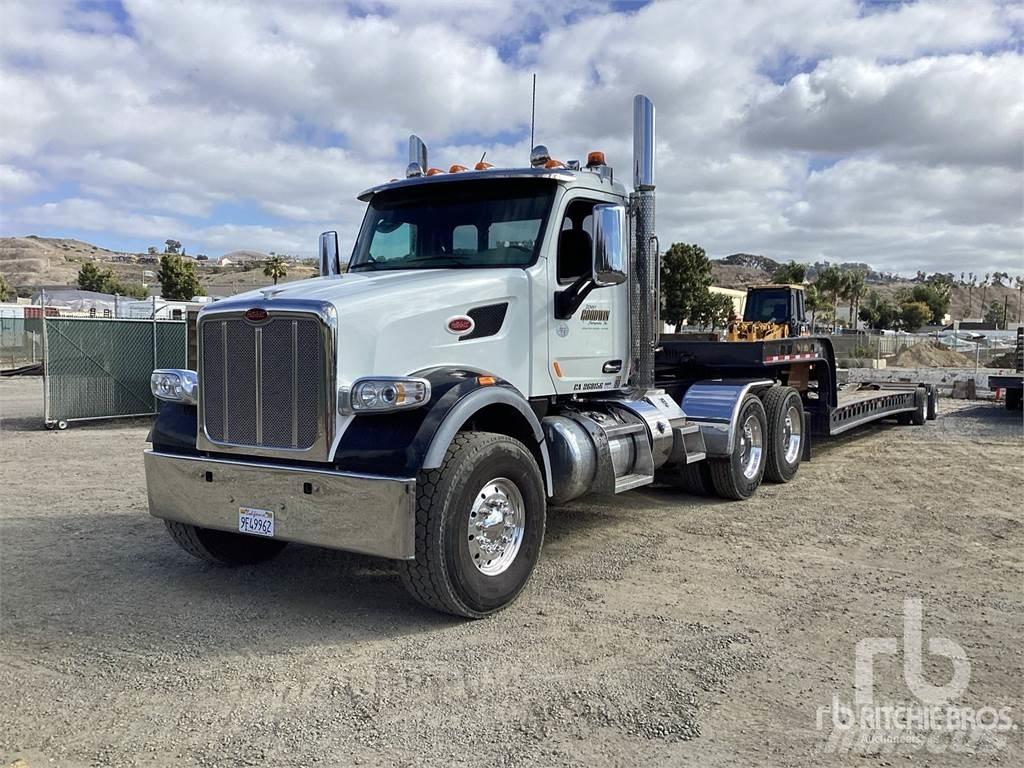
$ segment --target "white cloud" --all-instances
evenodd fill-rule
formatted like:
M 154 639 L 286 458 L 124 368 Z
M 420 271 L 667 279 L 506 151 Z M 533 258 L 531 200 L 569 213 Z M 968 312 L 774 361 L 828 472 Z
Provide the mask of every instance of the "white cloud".
M 846 58 L 825 61 L 811 73 L 798 75 L 753 106 L 744 117 L 744 130 L 753 141 L 766 146 L 843 155 L 863 151 L 876 151 L 890 157 L 942 164 L 955 163 L 1001 165 L 1011 168 L 1020 168 L 1024 127 L 1024 99 L 1021 86 L 1024 72 L 1020 55 L 1007 53 L 989 56 L 979 54 L 924 58 L 900 64 L 886 65 Z
M 23 234 L 28 227 L 97 232 L 97 238 L 192 239 L 201 250 L 254 248 L 310 254 L 319 228 L 336 227 L 350 243 L 362 213 L 355 194 L 403 171 L 405 138 L 413 130 L 428 139 L 433 165 L 474 162 L 484 150 L 498 164 L 523 164 L 528 154 L 530 74 L 538 76 L 537 136 L 561 159 L 582 158 L 589 149 L 603 149 L 622 177 L 629 173 L 631 96 L 645 92 L 658 104 L 660 240 L 701 242 L 714 256 L 743 250 L 796 259 L 864 260 L 886 269 L 955 268 L 958 262 L 1023 269 L 1024 119 L 1019 6 L 1000 2 L 920 2 L 867 11 L 850 0 L 775 0 L 771 3 L 674 1 L 610 12 L 603 4 L 460 0 L 355 2 L 348 13 L 327 0 L 286 5 L 126 0 L 127 25 L 92 5 L 79 8 L 68 2 L 6 2 L 0 38 L 0 99 L 10 105 L 0 137 L 0 170 L 5 234 Z
M 35 191 L 42 186 L 42 181 L 37 173 L 10 165 L 0 164 L 0 201 L 25 195 Z

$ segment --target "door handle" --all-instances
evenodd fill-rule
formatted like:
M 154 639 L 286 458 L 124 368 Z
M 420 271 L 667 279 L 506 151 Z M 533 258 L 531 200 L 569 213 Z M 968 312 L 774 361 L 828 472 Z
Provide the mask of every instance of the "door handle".
M 622 368 L 622 360 L 620 359 L 606 361 L 602 367 L 602 373 L 619 373 Z

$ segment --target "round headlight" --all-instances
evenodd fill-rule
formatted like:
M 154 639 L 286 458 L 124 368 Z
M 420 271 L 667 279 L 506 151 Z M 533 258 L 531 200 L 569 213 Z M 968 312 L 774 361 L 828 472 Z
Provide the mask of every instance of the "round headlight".
M 398 390 L 395 385 L 389 384 L 380 389 L 380 397 L 383 402 L 390 405 L 395 403 L 398 397 Z
M 360 403 L 365 407 L 371 407 L 376 404 L 378 397 L 378 392 L 375 386 L 371 384 L 367 384 L 360 387 L 357 394 Z

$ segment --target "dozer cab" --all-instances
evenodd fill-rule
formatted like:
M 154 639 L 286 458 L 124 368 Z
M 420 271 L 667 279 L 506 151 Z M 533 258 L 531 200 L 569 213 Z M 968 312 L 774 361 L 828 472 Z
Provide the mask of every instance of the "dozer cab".
M 726 341 L 753 341 L 810 336 L 810 329 L 806 319 L 804 301 L 804 286 L 798 285 L 774 284 L 748 287 L 743 320 L 731 320 L 727 330 Z

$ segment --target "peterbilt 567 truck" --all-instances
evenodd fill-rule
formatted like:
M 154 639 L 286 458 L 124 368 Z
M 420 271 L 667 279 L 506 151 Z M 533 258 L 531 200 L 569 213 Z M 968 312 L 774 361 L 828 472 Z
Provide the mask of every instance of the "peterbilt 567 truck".
M 751 497 L 762 480 L 789 482 L 808 453 L 810 433 L 834 434 L 885 415 L 921 424 L 934 410 L 934 392 L 914 385 L 846 391 L 838 387 L 830 340 L 806 336 L 748 342 L 698 341 L 659 333 L 658 241 L 655 235 L 654 108 L 645 96 L 634 99 L 634 151 L 631 192 L 598 152 L 581 162 L 554 160 L 543 146 L 534 147 L 528 168 L 430 168 L 424 143 L 412 136 L 406 176 L 361 193 L 368 207 L 345 272 L 335 232 L 320 236 L 321 277 L 246 293 L 203 308 L 197 320 L 198 371 L 157 370 L 151 384 L 161 403 L 145 457 L 150 510 L 185 550 L 198 557 L 232 565 L 270 559 L 291 541 L 392 558 L 412 596 L 435 609 L 466 617 L 483 617 L 511 603 L 524 587 L 540 555 L 548 506 L 589 494 L 618 494 L 656 481 L 733 499 Z

